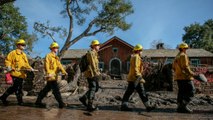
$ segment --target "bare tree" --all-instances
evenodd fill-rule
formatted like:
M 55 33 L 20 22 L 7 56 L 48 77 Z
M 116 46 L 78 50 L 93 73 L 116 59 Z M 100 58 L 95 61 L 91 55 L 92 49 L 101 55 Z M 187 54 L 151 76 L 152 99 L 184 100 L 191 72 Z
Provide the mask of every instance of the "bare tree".
M 131 0 L 60 0 L 65 4 L 65 8 L 61 13 L 64 17 L 68 17 L 69 19 L 69 27 L 68 32 L 66 32 L 67 30 L 61 27 L 53 27 L 49 26 L 49 23 L 45 24 L 36 22 L 34 25 L 35 30 L 42 34 L 44 36 L 48 36 L 52 38 L 54 42 L 55 41 L 54 37 L 53 37 L 56 32 L 59 33 L 61 37 L 65 37 L 66 40 L 62 48 L 59 53 L 60 57 L 64 55 L 65 51 L 71 46 L 84 37 L 93 36 L 100 32 L 104 33 L 113 34 L 116 29 L 126 30 L 130 28 L 131 24 L 127 23 L 125 19 L 126 17 L 127 16 L 133 13 L 132 5 L 130 1 Z M 74 29 L 73 24 L 74 26 L 74 19 L 78 25 L 81 26 L 86 24 L 87 23 L 88 24 L 85 30 L 80 34 L 76 37 L 72 39 L 72 34 Z M 86 19 L 89 18 L 93 20 Z

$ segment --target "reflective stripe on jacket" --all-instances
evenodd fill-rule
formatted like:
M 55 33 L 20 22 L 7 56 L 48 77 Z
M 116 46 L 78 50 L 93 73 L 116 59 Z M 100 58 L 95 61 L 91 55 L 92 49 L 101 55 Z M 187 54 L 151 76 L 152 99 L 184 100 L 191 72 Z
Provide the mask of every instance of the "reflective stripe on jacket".
M 10 67 L 14 70 L 10 72 L 12 76 L 20 78 L 26 78 L 27 76 L 25 72 L 26 71 L 21 71 L 24 69 L 29 69 L 33 68 L 29 65 L 27 57 L 25 53 L 20 51 L 21 50 L 16 49 L 16 50 L 11 51 L 7 56 L 5 60 L 5 65 L 6 67 Z
M 98 54 L 95 50 L 91 50 L 87 52 L 87 59 L 89 63 L 87 70 L 84 72 L 84 76 L 87 78 L 91 78 L 95 76 L 99 76 L 100 74 L 99 65 Z
M 141 57 L 140 58 L 139 54 L 133 54 L 131 55 L 130 64 L 130 68 L 129 73 L 127 77 L 127 81 L 130 82 L 131 81 L 135 81 L 136 80 L 136 76 L 142 76 L 143 69 L 143 65 Z
M 47 77 L 47 79 L 45 80 L 49 81 L 53 81 L 57 80 L 57 74 L 59 71 L 60 69 L 62 72 L 62 74 L 66 74 L 66 72 L 63 67 L 59 60 L 59 59 L 56 55 L 56 54 L 52 52 L 48 54 L 47 54 L 45 58 L 45 71 L 47 75 L 47 76 L 51 76 L 52 77 Z
M 188 79 L 191 80 L 195 79 L 193 77 L 194 74 L 193 71 L 191 71 L 189 64 L 189 60 L 187 55 L 183 52 L 179 52 L 181 53 L 178 53 L 174 61 L 173 62 L 172 68 L 173 68 L 175 74 L 174 75 L 174 80 L 184 80 Z

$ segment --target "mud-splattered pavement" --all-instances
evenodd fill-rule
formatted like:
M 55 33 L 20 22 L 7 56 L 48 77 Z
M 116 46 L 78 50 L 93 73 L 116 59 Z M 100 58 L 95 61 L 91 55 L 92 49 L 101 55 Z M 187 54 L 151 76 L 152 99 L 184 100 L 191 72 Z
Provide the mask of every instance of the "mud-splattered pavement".
M 149 92 L 149 98 L 157 103 L 158 108 L 151 112 L 146 112 L 144 107 L 137 94 L 133 94 L 130 100 L 130 106 L 134 110 L 130 112 L 124 112 L 119 110 L 122 97 L 126 87 L 126 83 L 122 81 L 101 81 L 101 88 L 96 95 L 96 99 L 95 104 L 98 104 L 99 110 L 91 113 L 87 112 L 84 107 L 79 103 L 78 99 L 80 95 L 78 94 L 66 97 L 67 96 L 63 96 L 64 101 L 69 104 L 66 108 L 62 109 L 58 109 L 57 103 L 53 96 L 46 97 L 43 102 L 47 104 L 47 108 L 38 108 L 33 105 L 36 99 L 36 96 L 24 96 L 24 106 L 18 106 L 14 95 L 11 95 L 8 99 L 10 102 L 9 106 L 3 106 L 0 101 L 0 120 L 60 120 L 120 120 L 145 120 L 143 119 L 152 120 L 183 120 L 181 119 L 188 120 L 213 120 L 213 113 L 212 96 L 201 95 L 197 95 L 190 105 L 190 107 L 194 109 L 194 113 L 190 114 L 182 114 L 176 112 L 176 93 L 172 92 Z
M 48 109 L 37 108 L 28 106 L 21 106 L 11 105 L 7 107 L 0 107 L 0 119 L 3 120 L 59 120 L 57 119 L 64 120 L 138 120 L 149 119 L 154 120 L 152 119 L 163 120 L 179 120 L 186 119 L 186 120 L 190 119 L 197 120 L 197 119 L 204 120 L 209 120 L 213 119 L 213 112 L 209 110 L 197 110 L 192 114 L 184 114 L 176 113 L 174 108 L 159 108 L 152 112 L 145 112 L 145 109 L 135 108 L 135 111 L 131 112 L 125 112 L 119 111 L 115 108 L 117 107 L 113 107 L 103 108 L 105 109 L 100 108 L 100 110 L 90 113 L 86 111 L 81 107 L 76 108 L 70 108 L 68 107 L 64 109 L 60 109 L 56 108 Z

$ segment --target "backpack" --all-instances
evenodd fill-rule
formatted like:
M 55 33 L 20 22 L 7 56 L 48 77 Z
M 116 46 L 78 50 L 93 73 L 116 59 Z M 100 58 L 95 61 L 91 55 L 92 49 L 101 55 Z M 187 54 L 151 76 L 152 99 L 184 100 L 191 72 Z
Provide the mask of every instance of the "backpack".
M 87 54 L 86 54 L 82 56 L 80 61 L 79 65 L 81 72 L 85 72 L 87 70 L 89 63 L 87 59 Z

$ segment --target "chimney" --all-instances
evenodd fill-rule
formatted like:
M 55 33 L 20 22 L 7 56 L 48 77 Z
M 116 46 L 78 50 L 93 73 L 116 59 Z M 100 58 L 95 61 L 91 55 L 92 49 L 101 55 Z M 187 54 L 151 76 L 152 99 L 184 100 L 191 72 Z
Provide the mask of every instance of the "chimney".
M 164 49 L 164 43 L 158 43 L 156 46 L 157 49 Z

